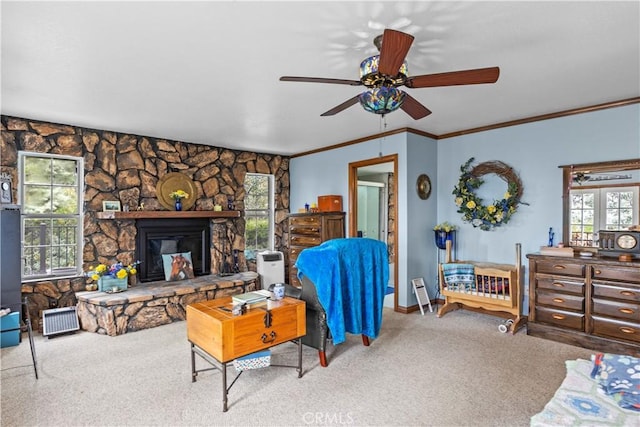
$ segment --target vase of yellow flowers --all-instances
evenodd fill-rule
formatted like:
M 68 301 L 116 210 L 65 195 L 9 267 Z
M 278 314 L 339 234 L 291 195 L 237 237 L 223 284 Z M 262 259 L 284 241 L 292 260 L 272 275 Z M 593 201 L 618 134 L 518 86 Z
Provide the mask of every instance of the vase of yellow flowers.
M 137 266 L 141 263 L 137 261 L 129 265 L 125 265 L 121 262 L 115 263 L 109 266 L 105 264 L 100 264 L 86 274 L 89 277 L 98 284 L 97 289 L 98 291 L 107 292 L 120 292 L 127 289 L 128 277 L 137 273 Z
M 173 192 L 168 195 L 173 199 L 174 199 L 175 205 L 175 210 L 177 211 L 181 211 L 182 209 L 182 199 L 187 199 L 189 198 L 189 194 L 183 190 L 180 189 Z

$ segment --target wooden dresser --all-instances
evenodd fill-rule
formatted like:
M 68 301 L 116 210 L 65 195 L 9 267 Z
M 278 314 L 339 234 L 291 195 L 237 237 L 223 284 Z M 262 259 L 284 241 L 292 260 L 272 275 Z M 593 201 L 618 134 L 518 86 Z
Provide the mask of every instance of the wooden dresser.
M 640 357 L 640 259 L 629 262 L 620 262 L 615 258 L 595 257 L 591 258 L 547 256 L 529 253 L 529 313 L 527 329 L 530 335 L 605 352 L 628 354 Z
M 290 214 L 288 218 L 289 222 L 289 254 L 288 258 L 289 278 L 289 283 L 294 286 L 301 287 L 301 283 L 297 277 L 297 269 L 295 265 L 298 255 L 303 249 L 316 246 L 328 240 L 345 237 L 345 212 L 321 212 L 319 213 L 310 213 Z

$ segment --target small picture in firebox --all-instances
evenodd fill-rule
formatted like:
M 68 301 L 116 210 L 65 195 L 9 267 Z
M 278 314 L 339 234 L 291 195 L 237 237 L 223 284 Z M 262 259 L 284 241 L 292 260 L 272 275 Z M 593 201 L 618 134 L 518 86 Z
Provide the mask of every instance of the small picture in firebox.
M 192 263 L 191 252 L 182 252 L 184 253 L 162 254 L 164 268 L 165 278 L 166 281 L 176 281 L 195 278 Z

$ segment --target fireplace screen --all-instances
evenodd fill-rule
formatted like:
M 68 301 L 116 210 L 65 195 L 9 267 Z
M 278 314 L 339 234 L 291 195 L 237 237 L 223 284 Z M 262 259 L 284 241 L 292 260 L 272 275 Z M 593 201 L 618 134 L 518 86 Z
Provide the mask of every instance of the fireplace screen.
M 165 276 L 162 258 L 162 254 L 168 254 L 190 252 L 195 276 L 210 274 L 210 222 L 206 219 L 172 219 L 164 220 L 137 221 L 137 242 L 136 249 L 137 257 L 141 262 L 139 270 L 139 278 L 141 282 L 164 280 Z

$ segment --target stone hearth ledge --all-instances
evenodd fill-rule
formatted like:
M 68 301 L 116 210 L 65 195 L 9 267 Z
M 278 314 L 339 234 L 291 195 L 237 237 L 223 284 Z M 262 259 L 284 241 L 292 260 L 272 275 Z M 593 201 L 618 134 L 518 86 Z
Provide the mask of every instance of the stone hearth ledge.
M 76 292 L 78 314 L 81 330 L 114 336 L 184 320 L 186 316 L 186 306 L 193 303 L 238 294 L 257 289 L 258 273 L 248 271 L 229 276 L 206 275 L 187 280 L 172 282 L 161 281 L 137 284 L 120 293 L 108 293 L 96 291 Z

